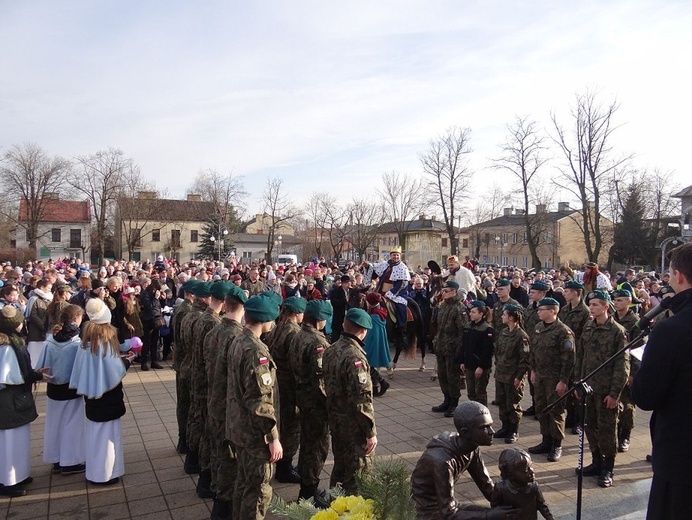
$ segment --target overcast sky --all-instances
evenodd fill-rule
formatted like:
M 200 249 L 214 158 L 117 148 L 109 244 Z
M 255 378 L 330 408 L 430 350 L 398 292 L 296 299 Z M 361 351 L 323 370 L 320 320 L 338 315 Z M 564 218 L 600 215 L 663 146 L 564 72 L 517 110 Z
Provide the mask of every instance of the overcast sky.
M 549 131 L 551 110 L 566 124 L 576 93 L 595 88 L 604 102 L 619 101 L 615 147 L 619 154 L 635 153 L 636 166 L 674 171 L 678 184 L 692 184 L 689 166 L 692 63 L 692 2 L 656 0 L 587 1 L 462 1 L 240 2 L 140 1 L 0 1 L 0 152 L 15 144 L 34 141 L 51 154 L 71 157 L 117 146 L 140 165 L 143 176 L 181 197 L 198 170 L 209 168 L 244 176 L 250 213 L 259 210 L 260 193 L 268 177 L 282 176 L 295 201 L 302 202 L 315 190 L 329 190 L 349 197 L 374 191 L 383 172 L 395 170 L 420 175 L 419 154 L 427 149 L 429 141 L 453 125 L 472 128 L 472 166 L 476 171 L 473 196 L 478 198 L 494 180 L 508 186 L 508 179 L 486 168 L 505 136 L 505 126 L 518 114 L 531 116 Z

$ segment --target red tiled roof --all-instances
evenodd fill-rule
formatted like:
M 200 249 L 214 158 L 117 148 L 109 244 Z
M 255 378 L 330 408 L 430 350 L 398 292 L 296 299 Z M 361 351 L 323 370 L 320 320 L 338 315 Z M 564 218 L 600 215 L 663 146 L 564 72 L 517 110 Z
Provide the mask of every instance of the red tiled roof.
M 80 223 L 89 223 L 91 220 L 90 206 L 89 201 L 77 201 L 54 199 L 43 199 L 44 207 L 41 222 Z M 26 198 L 20 201 L 19 216 L 19 221 L 28 221 L 28 211 Z

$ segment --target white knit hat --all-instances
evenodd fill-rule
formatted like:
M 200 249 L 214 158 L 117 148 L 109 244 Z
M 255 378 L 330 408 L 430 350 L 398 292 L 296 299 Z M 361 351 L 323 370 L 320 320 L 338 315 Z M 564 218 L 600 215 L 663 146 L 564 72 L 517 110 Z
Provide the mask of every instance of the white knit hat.
M 98 298 L 90 298 L 86 304 L 85 309 L 90 321 L 96 324 L 111 324 L 111 312 L 104 302 Z

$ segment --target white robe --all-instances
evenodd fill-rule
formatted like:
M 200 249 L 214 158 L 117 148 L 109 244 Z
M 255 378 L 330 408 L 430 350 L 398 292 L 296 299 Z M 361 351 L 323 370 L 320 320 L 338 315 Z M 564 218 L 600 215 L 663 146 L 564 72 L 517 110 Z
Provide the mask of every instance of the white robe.
M 47 398 L 46 408 L 44 444 L 44 452 L 43 459 L 45 463 L 59 463 L 61 467 L 83 464 L 85 460 L 85 433 L 86 429 L 85 408 L 85 403 L 82 397 L 74 399 L 62 401 Z
M 87 419 L 86 424 L 86 479 L 92 482 L 104 483 L 116 477 L 124 475 L 124 452 L 121 431 L 121 418 L 106 422 L 94 422 Z
M 30 473 L 30 423 L 19 427 L 11 429 L 0 430 L 0 484 L 7 486 L 12 486 L 21 482 L 28 478 Z

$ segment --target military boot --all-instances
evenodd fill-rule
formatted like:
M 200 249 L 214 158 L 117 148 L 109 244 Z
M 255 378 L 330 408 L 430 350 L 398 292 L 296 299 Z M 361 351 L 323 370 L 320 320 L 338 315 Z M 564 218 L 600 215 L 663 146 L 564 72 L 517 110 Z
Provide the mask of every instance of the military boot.
M 533 405 L 523 412 L 524 417 L 525 416 L 535 416 L 535 406 Z
M 214 501 L 212 510 L 210 520 L 231 520 L 232 516 L 232 508 L 230 503 L 220 500 L 215 498 Z
M 276 463 L 276 467 L 275 478 L 278 482 L 283 483 L 300 483 L 301 481 L 300 476 L 294 467 L 293 467 L 291 459 L 283 459 Z
M 432 407 L 432 411 L 438 413 L 442 412 L 446 412 L 449 407 L 450 397 L 448 394 L 444 394 L 444 401 L 440 405 Z
M 550 451 L 546 459 L 550 462 L 556 462 L 560 459 L 562 454 L 561 439 L 559 440 L 553 440 L 552 442 Z
M 451 398 L 450 396 L 449 405 L 446 411 L 444 412 L 444 416 L 450 418 L 454 416 L 454 412 L 459 402 L 459 398 Z
M 614 468 L 615 457 L 604 457 L 603 461 L 603 465 L 597 482 L 600 487 L 607 488 L 613 486 Z
M 552 440 L 550 436 L 543 436 L 541 443 L 535 446 L 528 448 L 528 452 L 532 454 L 543 454 L 550 453 L 552 446 Z
M 630 441 L 631 429 L 627 428 L 621 428 L 619 432 L 618 439 L 618 452 L 622 453 L 628 451 L 630 447 Z
M 195 474 L 199 474 L 201 470 L 199 462 L 199 457 L 197 452 L 189 451 L 186 456 L 184 465 L 184 469 L 185 473 L 191 475 Z
M 505 438 L 505 443 L 507 444 L 511 444 L 516 443 L 519 437 L 518 434 L 518 430 L 519 424 L 514 424 L 510 423 L 508 435 Z
M 184 431 L 179 433 L 179 439 L 178 444 L 176 448 L 177 453 L 181 454 L 182 455 L 186 455 L 189 451 L 189 449 L 187 445 L 186 437 L 186 433 Z
M 510 426 L 508 422 L 509 421 L 502 421 L 502 425 L 500 429 L 493 435 L 493 438 L 506 438 L 510 431 Z
M 465 375 L 461 375 L 460 380 L 460 384 L 459 388 L 462 390 L 466 389 L 467 388 L 466 377 Z
M 583 467 L 582 472 L 583 476 L 595 476 L 600 475 L 602 469 L 603 463 L 603 459 L 601 455 L 600 451 L 594 451 L 592 455 L 592 462 L 590 465 Z M 577 467 L 574 472 L 578 474 L 579 470 Z
M 298 499 L 312 499 L 315 506 L 320 509 L 326 509 L 330 507 L 330 503 L 326 495 L 325 491 L 320 489 L 316 486 L 306 486 L 301 483 Z
M 199 477 L 196 488 L 196 491 L 199 498 L 214 498 L 214 493 L 211 488 L 211 470 L 202 470 L 199 475 Z

